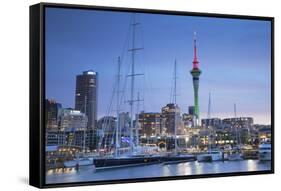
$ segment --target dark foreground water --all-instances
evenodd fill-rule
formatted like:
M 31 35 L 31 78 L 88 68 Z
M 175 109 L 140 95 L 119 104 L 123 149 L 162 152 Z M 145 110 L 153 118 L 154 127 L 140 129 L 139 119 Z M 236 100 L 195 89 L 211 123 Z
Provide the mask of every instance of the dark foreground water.
M 233 172 L 254 171 L 271 170 L 271 162 L 261 162 L 257 160 L 244 160 L 242 161 L 221 161 L 217 162 L 205 163 L 198 163 L 197 161 L 191 162 L 182 163 L 166 165 L 162 164 L 157 164 L 151 165 L 130 167 L 124 168 L 114 169 L 99 171 L 94 171 L 92 166 L 87 166 L 81 167 L 79 171 L 75 171 L 74 169 L 69 169 L 64 171 L 60 170 L 51 170 L 47 172 L 46 177 L 46 184 L 59 183 L 68 183 L 73 182 L 107 180 L 137 178 L 161 177 L 166 176 L 194 175 L 199 174 L 205 174 L 222 173 Z

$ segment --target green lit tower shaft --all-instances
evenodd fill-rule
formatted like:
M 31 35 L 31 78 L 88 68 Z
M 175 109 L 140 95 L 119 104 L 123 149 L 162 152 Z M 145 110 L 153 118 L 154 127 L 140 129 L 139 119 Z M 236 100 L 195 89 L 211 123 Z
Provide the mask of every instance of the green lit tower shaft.
M 194 126 L 199 126 L 199 97 L 198 93 L 199 89 L 199 78 L 201 74 L 201 70 L 199 68 L 199 62 L 197 58 L 197 54 L 196 39 L 196 34 L 194 34 L 194 58 L 192 64 L 193 62 L 193 67 L 191 71 L 190 72 L 193 78 L 194 97 L 194 113 L 195 117 L 194 122 Z

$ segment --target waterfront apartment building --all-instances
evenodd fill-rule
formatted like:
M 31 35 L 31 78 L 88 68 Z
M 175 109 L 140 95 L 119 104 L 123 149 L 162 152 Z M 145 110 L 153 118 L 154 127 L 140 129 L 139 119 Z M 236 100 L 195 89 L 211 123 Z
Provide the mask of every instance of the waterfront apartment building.
M 80 111 L 69 108 L 65 109 L 63 109 L 61 114 L 60 129 L 63 131 L 72 131 L 85 130 L 87 129 L 87 125 L 88 119 L 86 115 Z
M 45 121 L 46 129 L 50 130 L 51 129 L 58 129 L 59 127 L 60 113 L 61 115 L 62 106 L 59 102 L 58 104 L 55 100 L 46 99 L 45 102 L 45 106 L 46 110 L 45 115 Z
M 148 136 L 159 136 L 161 131 L 161 121 L 162 123 L 161 117 L 161 113 L 149 112 L 150 113 L 141 112 L 138 117 L 140 128 L 140 135 L 145 137 Z
M 222 122 L 221 119 L 217 118 L 211 118 L 209 119 L 202 119 L 201 121 L 201 125 L 204 127 L 218 127 L 216 128 L 220 127 Z
M 98 140 L 96 134 L 98 133 L 94 130 L 90 130 L 64 131 L 60 131 L 48 130 L 50 131 L 46 131 L 46 146 L 63 146 L 74 147 L 82 149 L 83 148 L 93 150 L 97 148 L 97 144 Z
M 250 129 L 254 126 L 253 125 L 254 122 L 252 117 L 238 117 L 234 118 L 226 118 L 222 120 L 222 125 L 226 127 L 234 128 L 238 127 L 236 128 L 241 128 Z
M 53 130 L 49 129 L 47 130 L 46 131 L 46 139 L 45 137 L 46 146 L 52 146 L 65 145 L 66 141 L 65 143 L 65 135 L 62 131 L 58 130 Z
M 75 103 L 75 109 L 85 113 L 88 118 L 87 127 L 89 129 L 93 129 L 96 127 L 97 117 L 97 100 L 98 80 L 98 73 L 91 70 L 88 71 L 85 71 L 81 74 L 76 76 L 76 82 Z
M 262 142 L 271 142 L 271 136 L 272 138 L 271 131 L 271 125 L 255 125 L 255 127 L 254 127 L 258 132 L 259 141 Z

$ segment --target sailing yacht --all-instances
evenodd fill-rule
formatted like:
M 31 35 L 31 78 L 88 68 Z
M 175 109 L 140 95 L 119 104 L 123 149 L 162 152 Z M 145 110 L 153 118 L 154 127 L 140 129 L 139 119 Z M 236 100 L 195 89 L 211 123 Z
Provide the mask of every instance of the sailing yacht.
M 234 161 L 243 160 L 242 155 L 240 152 L 240 150 L 236 149 L 234 150 L 232 150 L 227 157 L 228 160 L 230 161 Z
M 140 24 L 135 21 L 135 14 L 133 14 L 132 23 L 131 22 L 132 32 L 132 45 L 129 50 L 131 53 L 131 59 L 130 68 L 131 70 L 129 75 L 126 76 L 130 78 L 130 100 L 126 101 L 129 103 L 130 111 L 130 133 L 128 143 L 129 141 L 129 151 L 125 154 L 121 155 L 119 151 L 121 148 L 120 139 L 121 129 L 119 121 L 119 102 L 120 104 L 119 95 L 120 69 L 120 57 L 118 60 L 118 64 L 117 87 L 116 96 L 117 100 L 116 111 L 117 121 L 115 137 L 115 148 L 114 155 L 96 158 L 94 158 L 93 162 L 96 170 L 103 169 L 118 168 L 131 166 L 142 165 L 146 165 L 165 162 L 172 161 L 186 161 L 195 160 L 195 156 L 185 155 L 164 155 L 156 151 L 160 149 L 155 146 L 140 145 L 138 138 L 139 138 L 138 131 L 138 115 L 135 115 L 134 110 L 135 112 L 134 103 L 137 102 L 142 101 L 139 97 L 139 93 L 136 99 L 135 96 L 135 77 L 143 75 L 135 72 L 135 57 L 136 51 L 143 49 L 135 47 L 135 27 Z M 177 150 L 176 137 L 175 139 L 176 150 Z M 134 116 L 137 116 L 134 123 Z
M 210 132 L 208 132 L 208 148 L 207 152 L 204 152 L 197 155 L 197 161 L 200 162 L 208 162 L 219 161 L 223 160 L 223 152 L 217 149 L 212 149 L 212 144 L 210 140 Z M 210 119 L 211 107 L 211 95 L 209 92 L 208 112 L 208 119 Z M 209 125 L 208 123 L 207 125 Z
M 82 151 L 77 153 L 76 154 L 75 158 L 72 160 L 64 161 L 64 167 L 68 168 L 75 167 L 86 166 L 93 165 L 93 157 L 89 157 L 85 156 L 86 148 L 86 129 L 87 128 L 83 129 L 83 142 Z M 86 106 L 87 98 L 85 95 L 84 109 L 84 114 L 86 114 Z
M 119 57 L 118 62 L 117 89 L 116 94 L 117 102 L 116 109 L 117 123 L 115 131 L 115 148 L 114 155 L 96 158 L 93 161 L 96 170 L 100 169 L 115 168 L 131 166 L 149 164 L 158 163 L 162 161 L 162 156 L 154 155 L 149 155 L 145 153 L 140 153 L 140 147 L 138 139 L 138 130 L 137 117 L 134 124 L 134 102 L 141 101 L 139 98 L 135 99 L 135 77 L 139 76 L 144 74 L 137 74 L 135 71 L 135 53 L 143 48 L 135 48 L 135 34 L 136 26 L 140 24 L 137 23 L 135 18 L 136 16 L 134 13 L 132 16 L 132 22 L 130 23 L 132 31 L 132 47 L 127 51 L 131 51 L 131 57 L 130 70 L 131 68 L 130 74 L 126 76 L 129 77 L 131 82 L 130 87 L 130 100 L 126 101 L 129 103 L 130 111 L 129 139 L 129 150 L 126 154 L 120 155 L 119 151 L 121 146 L 120 142 L 121 126 L 120 128 L 119 115 L 120 107 L 119 103 L 120 103 L 119 97 L 120 69 L 121 62 Z
M 259 152 L 258 156 L 260 161 L 270 161 L 271 159 L 271 144 L 269 143 L 261 143 L 259 146 Z
M 240 139 L 238 133 L 238 127 L 236 123 L 235 126 L 235 132 L 236 142 L 237 146 L 233 148 L 232 149 L 227 158 L 228 158 L 229 161 L 234 161 L 243 160 L 242 156 L 241 151 Z M 234 115 L 235 119 L 237 117 L 236 114 L 236 105 L 234 102 Z
M 177 73 L 177 62 L 175 59 L 174 68 L 174 74 L 173 78 L 174 82 L 173 89 L 173 103 L 175 107 L 174 130 L 174 142 L 175 148 L 173 153 L 169 154 L 164 158 L 163 163 L 164 165 L 169 164 L 179 163 L 184 162 L 194 161 L 195 160 L 195 156 L 191 154 L 184 154 L 180 153 L 178 148 L 177 137 L 178 137 L 177 132 L 179 124 L 177 112 Z

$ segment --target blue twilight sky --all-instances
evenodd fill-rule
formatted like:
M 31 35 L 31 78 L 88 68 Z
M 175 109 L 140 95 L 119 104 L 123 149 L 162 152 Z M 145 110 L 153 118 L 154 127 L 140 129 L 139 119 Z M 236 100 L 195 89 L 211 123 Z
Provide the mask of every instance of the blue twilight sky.
M 193 32 L 197 31 L 197 41 L 199 65 L 202 72 L 200 77 L 199 100 L 201 118 L 206 118 L 208 107 L 208 94 L 211 93 L 211 117 L 233 117 L 233 106 L 236 102 L 238 116 L 253 116 L 255 123 L 270 124 L 271 96 L 270 81 L 271 75 L 270 71 L 271 55 L 271 26 L 269 21 L 264 21 L 214 18 L 149 14 L 136 14 L 136 20 L 141 24 L 136 27 L 136 47 L 143 47 L 143 51 L 138 51 L 136 58 L 136 72 L 146 75 L 136 77 L 136 89 L 135 94 L 140 91 L 140 98 L 145 100 L 139 104 L 138 110 L 144 110 L 148 112 L 159 112 L 163 106 L 170 102 L 171 98 L 172 78 L 175 59 L 177 60 L 177 102 L 183 112 L 188 112 L 188 105 L 193 105 L 193 89 L 190 71 L 192 67 L 193 53 Z M 114 100 L 112 110 L 108 111 L 110 105 L 114 84 L 116 80 L 118 55 L 122 57 L 121 75 L 122 74 L 121 84 L 124 96 L 122 102 L 122 111 L 129 111 L 126 102 L 129 96 L 129 79 L 125 77 L 129 73 L 131 56 L 127 50 L 131 47 L 132 32 L 129 27 L 133 15 L 128 13 L 56 8 L 46 8 L 46 98 L 52 98 L 63 104 L 63 107 L 74 107 L 75 93 L 75 77 L 83 71 L 91 69 L 99 73 L 98 105 L 98 117 L 114 113 Z

